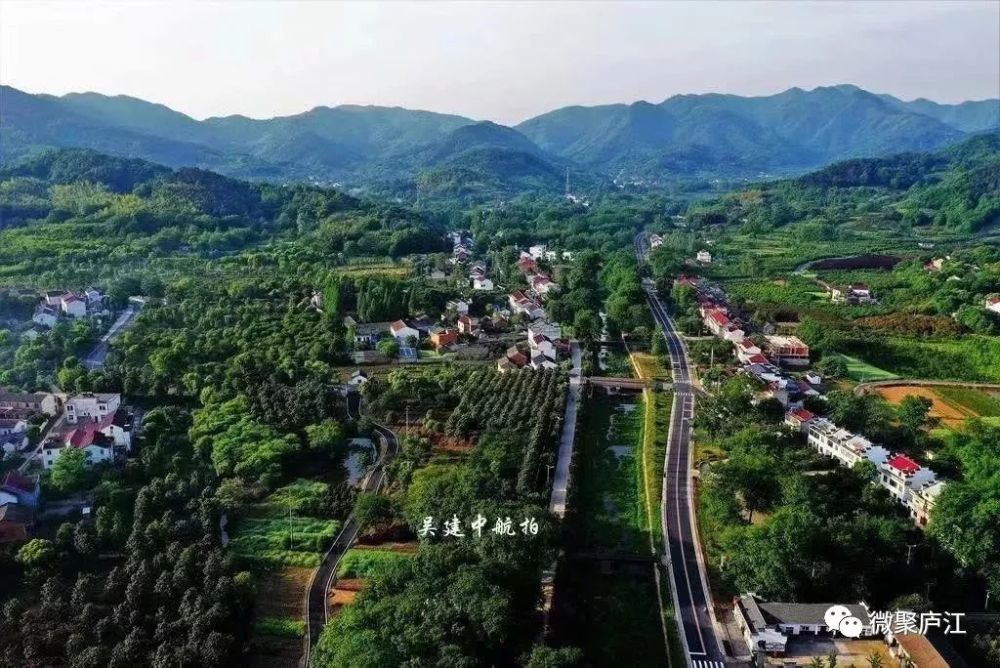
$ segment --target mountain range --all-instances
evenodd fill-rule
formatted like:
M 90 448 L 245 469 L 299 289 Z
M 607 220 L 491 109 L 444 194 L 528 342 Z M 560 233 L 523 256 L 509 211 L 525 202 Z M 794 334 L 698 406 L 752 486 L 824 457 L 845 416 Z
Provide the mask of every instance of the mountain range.
M 674 178 L 756 177 L 763 173 L 796 173 L 844 159 L 935 149 L 972 134 L 1000 127 L 1000 99 L 949 105 L 922 99 L 907 102 L 849 85 L 805 89 L 793 88 L 775 95 L 756 97 L 717 94 L 677 95 L 660 102 L 566 107 L 534 117 L 513 127 L 441 113 L 372 106 L 319 107 L 297 115 L 261 120 L 236 115 L 199 121 L 167 107 L 131 97 L 85 93 L 56 96 L 29 93 L 0 85 L 0 163 L 10 164 L 45 148 L 84 147 L 115 155 L 141 158 L 173 167 L 195 166 L 242 178 L 363 185 L 393 183 L 451 193 L 472 188 L 508 193 L 529 189 L 560 190 L 567 168 L 574 173 L 574 182 L 614 178 L 658 182 Z

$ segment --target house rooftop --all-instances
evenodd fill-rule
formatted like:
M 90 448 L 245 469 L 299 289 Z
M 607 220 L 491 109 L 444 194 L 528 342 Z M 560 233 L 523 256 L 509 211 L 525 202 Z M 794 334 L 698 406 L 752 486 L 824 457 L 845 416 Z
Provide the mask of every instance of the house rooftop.
M 888 462 L 888 466 L 900 472 L 904 475 L 911 475 L 917 472 L 921 468 L 918 463 L 906 455 L 899 454 L 892 457 Z

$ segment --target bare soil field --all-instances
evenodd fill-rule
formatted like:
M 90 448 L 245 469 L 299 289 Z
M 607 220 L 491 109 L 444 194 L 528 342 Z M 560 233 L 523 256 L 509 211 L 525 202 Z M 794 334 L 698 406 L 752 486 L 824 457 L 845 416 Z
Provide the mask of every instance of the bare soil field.
M 952 428 L 961 427 L 965 420 L 970 417 L 978 417 L 977 413 L 965 408 L 946 401 L 933 388 L 927 387 L 902 385 L 878 388 L 878 392 L 892 404 L 899 404 L 907 396 L 916 396 L 925 397 L 932 400 L 933 404 L 929 413 L 931 417 L 940 419 L 943 425 Z

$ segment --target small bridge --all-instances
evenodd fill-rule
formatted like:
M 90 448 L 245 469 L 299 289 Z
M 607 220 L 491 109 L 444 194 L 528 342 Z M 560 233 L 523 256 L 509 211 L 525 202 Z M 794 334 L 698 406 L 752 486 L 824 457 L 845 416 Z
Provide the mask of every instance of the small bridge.
M 615 377 L 607 377 L 591 376 L 586 379 L 591 385 L 617 390 L 636 391 L 641 391 L 648 388 L 654 387 L 654 382 L 650 379 L 621 378 Z

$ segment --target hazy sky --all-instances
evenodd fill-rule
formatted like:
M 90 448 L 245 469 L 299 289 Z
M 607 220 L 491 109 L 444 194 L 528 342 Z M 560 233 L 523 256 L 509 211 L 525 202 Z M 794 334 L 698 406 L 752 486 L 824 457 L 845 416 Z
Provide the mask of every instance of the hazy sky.
M 511 123 L 560 106 L 663 99 L 677 93 L 718 92 L 767 95 L 790 87 L 849 83 L 910 99 L 921 96 L 945 102 L 1000 96 L 1000 0 L 927 2 L 711 2 L 385 3 L 232 1 L 228 2 L 73 2 L 0 0 L 0 81 L 31 92 L 94 91 L 130 95 L 159 102 L 198 118 L 239 113 L 257 118 L 298 113 L 319 105 L 351 103 L 407 106 Z

